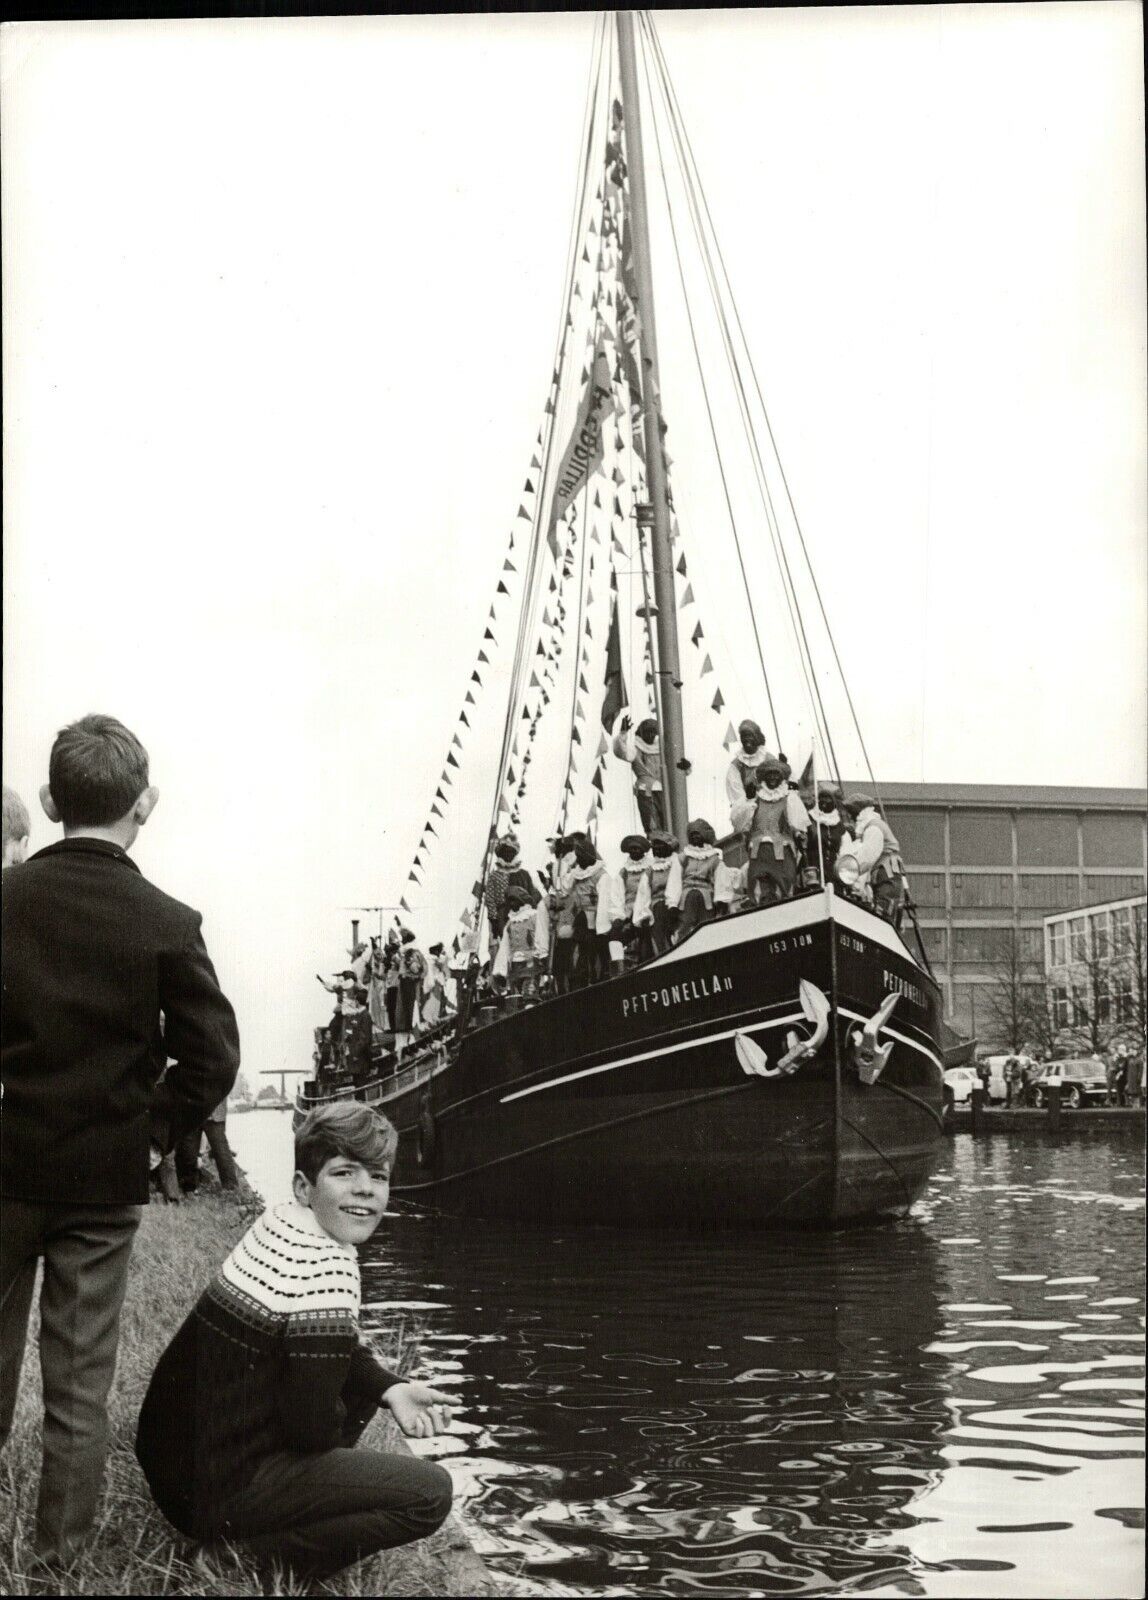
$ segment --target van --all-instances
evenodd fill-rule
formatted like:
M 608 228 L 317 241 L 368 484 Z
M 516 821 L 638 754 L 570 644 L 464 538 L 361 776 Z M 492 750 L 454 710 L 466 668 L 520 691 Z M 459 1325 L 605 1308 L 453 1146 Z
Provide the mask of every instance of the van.
M 1005 1064 L 1010 1058 L 1010 1053 L 983 1057 L 978 1066 L 988 1068 L 987 1098 L 994 1103 L 1004 1103 L 1007 1096 L 1005 1073 Z M 1017 1053 L 1016 1058 L 1023 1071 L 1024 1067 L 1034 1068 L 1037 1064 L 1033 1058 Z M 1018 1102 L 1019 1082 L 1014 1091 L 1014 1104 Z

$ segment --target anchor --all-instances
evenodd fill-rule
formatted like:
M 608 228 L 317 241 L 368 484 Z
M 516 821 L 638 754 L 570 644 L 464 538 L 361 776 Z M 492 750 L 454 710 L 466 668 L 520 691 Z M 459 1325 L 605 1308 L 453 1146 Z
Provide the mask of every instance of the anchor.
M 830 1011 L 829 1001 L 822 991 L 807 980 L 802 979 L 799 988 L 799 998 L 803 1013 L 814 1028 L 812 1035 L 803 1041 L 793 1030 L 786 1035 L 787 1049 L 775 1068 L 769 1068 L 765 1051 L 744 1033 L 735 1033 L 735 1050 L 742 1069 L 749 1075 L 770 1078 L 791 1075 L 806 1061 L 815 1056 L 828 1034 Z
M 893 1040 L 883 1046 L 879 1044 L 879 1035 L 896 1006 L 899 996 L 898 992 L 891 992 L 860 1030 L 853 1030 L 851 1037 L 854 1061 L 862 1083 L 868 1085 L 875 1084 L 887 1064 L 893 1048 Z

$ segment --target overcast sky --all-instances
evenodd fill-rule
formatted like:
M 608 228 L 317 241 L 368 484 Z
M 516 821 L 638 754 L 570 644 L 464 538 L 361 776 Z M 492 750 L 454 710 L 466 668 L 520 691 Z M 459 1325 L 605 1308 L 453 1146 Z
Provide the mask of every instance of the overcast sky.
M 136 848 L 144 872 L 203 910 L 209 946 L 239 1009 L 249 1070 L 305 1063 L 324 1000 L 311 974 L 340 965 L 347 906 L 398 899 L 466 688 L 533 450 L 552 365 L 592 35 L 591 14 L 7 25 L 0 36 L 4 159 L 5 779 L 34 803 L 56 728 L 91 709 L 120 715 L 148 745 L 162 802 Z M 1133 3 L 655 13 L 775 433 L 878 776 L 893 780 L 1143 785 L 1145 762 L 1145 282 L 1141 11 Z M 720 517 L 703 471 L 688 472 L 699 428 L 682 325 L 670 308 L 659 325 L 675 493 L 714 663 L 732 718 L 762 714 L 758 676 L 716 548 Z M 458 834 L 410 919 L 424 940 L 453 933 L 447 906 L 477 865 Z M 722 727 L 697 732 L 691 807 L 715 812 Z M 751 588 L 768 612 L 771 572 L 763 553 L 749 557 Z M 482 829 L 490 796 L 466 789 L 462 809 Z M 783 731 L 792 756 L 809 731 L 795 706 Z M 674 287 L 665 253 L 654 260 L 658 289 Z M 37 811 L 33 846 L 56 835 Z

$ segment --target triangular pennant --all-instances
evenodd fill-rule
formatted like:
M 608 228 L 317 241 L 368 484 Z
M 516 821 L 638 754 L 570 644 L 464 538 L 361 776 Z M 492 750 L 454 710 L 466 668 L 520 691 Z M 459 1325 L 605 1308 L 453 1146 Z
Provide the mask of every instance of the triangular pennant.
M 700 620 L 696 625 L 691 637 L 691 642 L 698 647 L 700 639 L 703 637 L 703 629 Z
M 476 669 L 471 675 L 471 682 L 476 683 L 480 686 L 482 681 Z
M 484 650 L 480 649 L 477 656 L 478 661 L 489 665 L 489 659 Z
M 687 584 L 686 589 L 682 597 L 681 603 L 683 606 L 695 603 L 691 584 Z
M 712 704 L 712 708 L 716 713 L 721 710 L 725 703 L 719 687 L 716 692 Z
M 532 459 L 531 465 L 532 469 L 539 470 L 541 469 L 541 463 L 536 453 Z
M 571 735 L 572 743 L 582 744 L 581 734 L 576 726 L 571 729 Z
M 531 494 L 535 493 L 535 489 L 532 482 L 529 478 L 525 481 L 524 492 Z
M 589 694 L 588 684 L 586 682 L 584 674 L 579 674 L 579 687 L 580 691 Z
M 400 908 L 409 912 L 410 908 L 404 897 L 400 897 L 400 901 L 399 904 Z
M 677 564 L 677 572 L 684 577 L 687 571 L 685 555 L 683 553 Z
M 459 764 L 452 752 L 448 751 L 447 761 L 447 765 L 458 768 Z
M 517 570 L 513 563 L 508 558 L 504 563 L 503 571 L 517 572 Z
M 453 737 L 451 743 L 453 747 L 462 748 L 462 742 L 457 732 Z
M 595 772 L 595 773 L 591 781 L 593 786 L 599 791 L 603 791 L 603 785 L 601 771 L 599 770 Z
M 521 503 L 516 514 L 516 518 L 530 520 L 531 514 L 525 506 Z
M 444 815 L 437 804 L 432 804 L 431 810 L 431 814 L 441 817 Z
M 701 676 L 704 676 L 713 671 L 712 661 L 707 653 L 704 660 L 701 671 Z
M 500 580 L 497 586 L 496 593 L 508 594 L 509 592 L 504 583 Z
M 490 629 L 486 628 L 484 632 L 483 639 L 496 643 L 495 637 Z

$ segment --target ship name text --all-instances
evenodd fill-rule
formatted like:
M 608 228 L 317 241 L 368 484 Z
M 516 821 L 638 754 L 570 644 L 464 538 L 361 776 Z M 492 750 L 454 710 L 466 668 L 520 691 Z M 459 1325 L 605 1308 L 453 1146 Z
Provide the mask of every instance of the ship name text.
M 711 997 L 718 994 L 733 991 L 732 977 L 714 974 L 711 978 L 701 977 L 662 988 L 642 992 L 622 999 L 623 1017 L 649 1012 L 651 1008 L 665 1009 L 671 1006 Z
M 925 994 L 919 987 L 905 979 L 884 969 L 883 976 L 884 988 L 888 991 L 894 991 L 905 996 L 912 1002 L 918 1005 L 923 1009 L 927 1009 L 927 1000 Z

